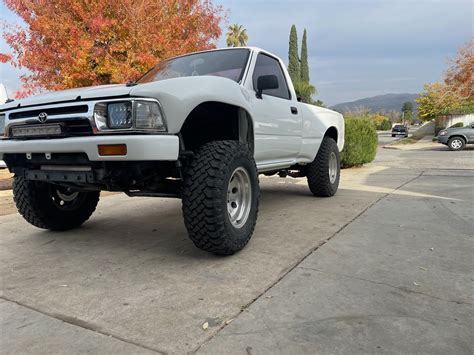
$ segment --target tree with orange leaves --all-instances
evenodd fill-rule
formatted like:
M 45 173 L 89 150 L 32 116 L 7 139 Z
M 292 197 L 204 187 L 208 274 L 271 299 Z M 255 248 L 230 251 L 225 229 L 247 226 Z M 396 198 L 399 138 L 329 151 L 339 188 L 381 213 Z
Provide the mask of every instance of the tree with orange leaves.
M 41 90 L 59 90 L 69 88 L 114 83 L 120 83 L 135 79 L 159 62 L 167 58 L 189 52 L 213 48 L 221 33 L 222 7 L 213 5 L 212 0 L 3 0 L 8 8 L 20 16 L 27 27 L 11 26 L 3 34 L 13 53 L 0 53 L 0 58 L 16 66 L 28 69 L 29 74 L 22 77 L 23 86 L 16 96 L 23 97 Z
M 474 38 L 471 38 L 464 46 L 460 48 L 455 58 L 449 61 L 450 65 L 446 71 L 443 83 L 438 83 L 428 84 L 424 86 L 425 91 L 421 93 L 417 101 L 418 105 L 418 114 L 421 119 L 427 120 L 444 115 L 474 113 L 474 89 L 473 85 L 474 81 Z
M 450 61 L 450 65 L 445 74 L 445 83 L 454 91 L 458 92 L 459 94 L 467 99 L 474 99 L 474 38 L 471 38 L 464 46 L 460 48 L 456 57 Z

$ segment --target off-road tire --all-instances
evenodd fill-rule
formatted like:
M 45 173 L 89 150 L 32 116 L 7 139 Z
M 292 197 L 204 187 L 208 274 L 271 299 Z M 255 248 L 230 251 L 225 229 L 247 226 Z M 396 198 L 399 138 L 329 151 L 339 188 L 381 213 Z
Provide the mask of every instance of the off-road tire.
M 306 175 L 309 187 L 313 195 L 320 197 L 331 197 L 336 193 L 339 185 L 340 175 L 340 159 L 339 150 L 336 142 L 331 137 L 324 137 L 318 152 L 314 161 L 306 166 Z M 332 184 L 329 175 L 329 163 L 331 152 L 335 154 L 337 161 L 337 176 L 334 182 Z
M 13 195 L 16 206 L 19 212 L 27 222 L 39 228 L 57 231 L 64 231 L 78 227 L 88 220 L 95 210 L 99 200 L 100 191 L 84 192 L 80 192 L 73 203 L 66 208 L 58 206 L 53 200 L 55 185 L 44 182 L 30 181 L 15 175 L 13 182 Z
M 465 140 L 462 137 L 456 136 L 454 137 L 453 137 L 448 140 L 448 144 L 447 144 L 450 150 L 455 151 L 459 151 L 464 149 L 466 144 Z M 453 147 L 452 145 L 455 141 L 458 141 L 462 144 L 458 147 Z
M 184 221 L 190 238 L 198 248 L 219 255 L 231 255 L 241 250 L 249 241 L 253 233 L 257 219 L 259 196 L 260 192 L 256 165 L 252 155 L 247 145 L 237 141 L 215 141 L 203 145 L 197 152 L 189 164 L 184 170 L 184 178 L 182 202 Z M 251 205 L 249 214 L 245 223 L 240 228 L 236 228 L 231 222 L 227 208 L 227 198 L 229 181 L 235 170 L 240 167 L 244 168 L 250 177 Z

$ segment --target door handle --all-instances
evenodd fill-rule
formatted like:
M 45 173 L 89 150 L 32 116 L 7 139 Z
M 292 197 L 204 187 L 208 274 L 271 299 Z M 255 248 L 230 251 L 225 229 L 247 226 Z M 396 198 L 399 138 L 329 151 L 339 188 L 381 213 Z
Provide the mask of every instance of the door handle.
M 298 111 L 296 107 L 291 107 L 291 113 L 295 115 L 298 114 Z

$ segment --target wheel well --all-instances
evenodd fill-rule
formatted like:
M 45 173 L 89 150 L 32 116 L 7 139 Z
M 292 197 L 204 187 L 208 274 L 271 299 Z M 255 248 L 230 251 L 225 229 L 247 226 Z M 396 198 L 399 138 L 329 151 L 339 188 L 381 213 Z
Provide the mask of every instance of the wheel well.
M 325 137 L 329 137 L 333 139 L 337 144 L 338 140 L 338 132 L 336 128 L 335 127 L 331 127 L 329 128 L 328 128 L 324 136 Z
M 206 102 L 197 106 L 188 116 L 180 131 L 182 143 L 184 149 L 193 151 L 205 144 L 212 141 L 225 140 L 236 140 L 247 143 L 253 154 L 254 143 L 253 124 L 250 116 L 246 110 L 237 106 L 219 102 Z
M 453 138 L 461 138 L 464 142 L 465 144 L 467 141 L 466 137 L 463 136 L 458 134 L 456 134 L 451 136 L 450 135 L 449 140 Z

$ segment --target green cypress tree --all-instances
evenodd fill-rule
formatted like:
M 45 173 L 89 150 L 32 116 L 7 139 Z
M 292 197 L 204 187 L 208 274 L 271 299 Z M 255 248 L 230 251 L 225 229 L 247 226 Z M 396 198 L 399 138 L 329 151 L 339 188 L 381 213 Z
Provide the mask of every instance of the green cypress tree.
M 298 48 L 297 31 L 295 25 L 292 25 L 290 33 L 289 42 L 289 58 L 288 71 L 291 78 L 294 84 L 298 82 L 300 78 L 300 66 L 298 54 Z
M 307 39 L 307 32 L 305 28 L 302 41 L 301 58 L 300 77 L 302 82 L 310 83 L 308 82 L 310 81 L 309 74 L 308 56 Z

